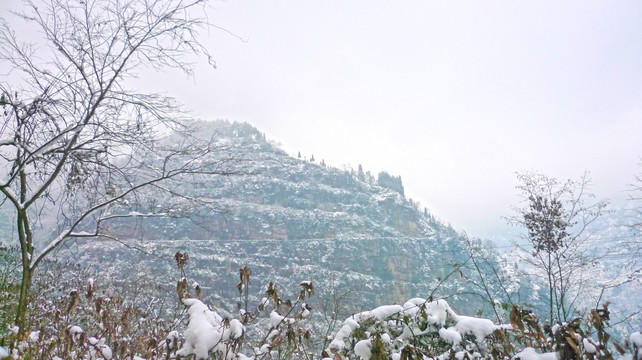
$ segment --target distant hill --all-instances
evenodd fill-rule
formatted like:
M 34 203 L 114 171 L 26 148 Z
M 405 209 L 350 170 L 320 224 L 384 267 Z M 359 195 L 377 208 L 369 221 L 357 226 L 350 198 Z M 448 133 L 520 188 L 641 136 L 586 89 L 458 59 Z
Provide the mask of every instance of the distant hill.
M 179 184 L 193 196 L 207 198 L 216 210 L 212 210 L 205 205 L 202 209 L 190 210 L 189 219 L 167 218 L 145 221 L 138 231 L 145 233 L 145 238 L 164 239 L 348 239 L 382 237 L 430 237 L 443 228 L 427 211 L 421 211 L 414 202 L 405 198 L 401 178 L 382 172 L 376 177 L 363 171 L 345 170 L 325 166 L 322 160 L 307 160 L 291 157 L 274 144 L 266 140 L 265 135 L 247 123 L 232 123 L 225 121 L 202 123 L 202 135 L 216 134 L 220 138 L 228 140 L 234 147 L 234 152 L 248 160 L 245 170 L 251 175 L 241 176 L 191 179 Z
M 89 243 L 74 250 L 74 257 L 112 273 L 152 273 L 164 279 L 177 277 L 171 258 L 176 251 L 188 251 L 195 280 L 212 291 L 207 292 L 215 303 L 231 310 L 237 296 L 236 283 L 238 268 L 249 265 L 256 277 L 257 295 L 270 279 L 285 287 L 297 287 L 300 281 L 312 279 L 323 296 L 335 290 L 349 290 L 352 306 L 370 307 L 385 303 L 401 302 L 413 296 L 435 296 L 450 296 L 450 302 L 465 313 L 464 304 L 483 302 L 463 272 L 457 273 L 457 266 L 468 260 L 463 238 L 450 227 L 436 221 L 433 215 L 405 197 L 401 177 L 383 172 L 375 176 L 362 169 L 338 169 L 324 165 L 321 153 L 315 160 L 289 156 L 257 129 L 246 123 L 218 121 L 201 123 L 200 136 L 215 135 L 241 158 L 248 160 L 243 166 L 250 175 L 244 176 L 184 179 L 173 184 L 192 197 L 205 200 L 203 206 L 183 209 L 179 202 L 173 209 L 176 216 L 125 219 L 109 228 L 113 235 L 154 255 L 144 255 L 111 242 Z M 164 200 L 156 198 L 149 206 Z M 144 214 L 146 208 L 134 209 Z

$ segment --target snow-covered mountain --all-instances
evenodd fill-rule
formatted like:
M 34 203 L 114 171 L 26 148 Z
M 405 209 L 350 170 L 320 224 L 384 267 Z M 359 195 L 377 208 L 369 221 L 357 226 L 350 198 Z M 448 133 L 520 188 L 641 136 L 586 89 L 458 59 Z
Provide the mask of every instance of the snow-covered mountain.
M 322 160 L 310 160 L 291 157 L 276 145 L 266 140 L 264 135 L 255 128 L 246 123 L 230 123 L 223 120 L 211 123 L 203 123 L 202 136 L 217 133 L 221 141 L 231 144 L 237 157 L 244 158 L 243 170 L 250 175 L 222 177 L 195 177 L 176 184 L 181 190 L 201 199 L 209 199 L 205 207 L 188 209 L 189 217 L 160 218 L 144 222 L 143 227 L 138 229 L 146 238 L 163 239 L 226 239 L 258 240 L 347 239 L 385 237 L 431 237 L 443 227 L 429 214 L 420 210 L 414 202 L 404 197 L 401 179 L 382 172 L 376 178 L 368 172 L 340 169 L 325 166 Z M 186 213 L 185 209 L 175 208 L 176 212 Z
M 289 155 L 257 129 L 246 123 L 218 121 L 200 123 L 200 137 L 214 136 L 234 155 L 245 176 L 191 176 L 168 184 L 177 192 L 199 201 L 184 201 L 162 197 L 151 191 L 137 194 L 139 207 L 122 205 L 122 214 L 146 214 L 163 207 L 165 216 L 134 216 L 111 223 L 108 230 L 120 241 L 79 240 L 58 254 L 62 257 L 71 257 L 116 281 L 131 281 L 142 276 L 154 280 L 173 298 L 176 280 L 181 277 L 173 258 L 177 252 L 187 252 L 191 258 L 186 273 L 190 280 L 198 282 L 207 301 L 222 310 L 233 312 L 239 299 L 237 287 L 239 267 L 249 266 L 252 270 L 251 299 L 257 304 L 270 280 L 275 282 L 283 292 L 295 294 L 301 281 L 312 280 L 317 290 L 315 308 L 332 312 L 333 302 L 347 314 L 383 304 L 400 303 L 412 297 L 445 297 L 460 314 L 494 316 L 493 304 L 517 303 L 542 309 L 538 302 L 546 295 L 538 276 L 528 276 L 529 269 L 516 262 L 517 255 L 502 254 L 476 240 L 471 242 L 405 196 L 401 177 L 383 172 L 375 175 L 361 169 L 340 169 L 324 165 L 322 153 L 308 159 Z M 627 287 L 611 290 L 604 299 L 635 306 L 617 306 L 627 312 L 640 308 L 631 298 L 639 294 L 639 281 L 636 288 Z M 612 255 L 595 270 L 595 283 L 613 277 L 628 255 L 620 252 Z M 7 236 L 11 233 L 8 221 L 0 230 Z M 616 231 L 617 224 L 605 222 L 602 227 Z M 602 238 L 624 236 L 603 233 Z M 616 244 L 595 242 L 596 247 Z M 181 141 L 171 135 L 166 141 Z M 476 263 L 469 256 L 475 254 Z
M 173 259 L 175 252 L 184 251 L 190 255 L 189 275 L 200 284 L 212 301 L 231 311 L 238 297 L 236 287 L 238 268 L 251 266 L 257 297 L 270 280 L 285 288 L 297 288 L 301 280 L 314 280 L 321 299 L 343 293 L 345 305 L 357 310 L 385 303 L 398 303 L 414 296 L 448 297 L 450 303 L 464 313 L 476 303 L 475 312 L 489 306 L 470 279 L 475 275 L 460 267 L 469 259 L 465 239 L 450 227 L 435 220 L 434 216 L 404 196 L 401 178 L 383 172 L 375 176 L 361 169 L 338 169 L 324 165 L 321 154 L 315 159 L 304 159 L 288 155 L 257 129 L 248 124 L 218 121 L 202 124 L 202 136 L 215 134 L 245 160 L 244 169 L 250 175 L 227 177 L 195 177 L 174 184 L 193 198 L 207 199 L 201 206 L 185 208 L 179 203 L 172 209 L 177 216 L 129 218 L 112 225 L 110 231 L 128 244 L 143 249 L 149 256 L 112 242 L 88 242 L 73 250 L 75 258 L 113 274 L 150 273 L 172 285 L 178 275 Z M 163 199 L 154 199 L 150 206 L 157 206 Z M 147 209 L 133 209 L 145 213 Z

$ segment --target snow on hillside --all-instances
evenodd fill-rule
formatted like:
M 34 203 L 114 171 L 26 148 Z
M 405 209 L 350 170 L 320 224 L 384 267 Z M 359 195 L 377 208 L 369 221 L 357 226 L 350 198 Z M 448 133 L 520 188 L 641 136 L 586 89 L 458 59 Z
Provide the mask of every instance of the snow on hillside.
M 439 222 L 417 203 L 404 197 L 401 179 L 382 172 L 378 177 L 360 169 L 340 169 L 324 166 L 321 153 L 314 161 L 289 156 L 250 124 L 219 121 L 202 124 L 202 137 L 218 136 L 218 141 L 243 160 L 241 167 L 247 176 L 217 177 L 193 176 L 176 180 L 170 185 L 198 200 L 197 206 L 184 204 L 180 199 L 165 200 L 152 192 L 138 194 L 143 204 L 134 209 L 125 202 L 114 212 L 147 214 L 159 207 L 168 208 L 167 216 L 125 218 L 110 224 L 110 232 L 121 239 L 128 247 L 112 242 L 80 241 L 59 255 L 73 258 L 115 279 L 126 278 L 132 274 L 147 275 L 171 293 L 178 275 L 172 256 L 179 251 L 189 252 L 192 262 L 188 268 L 189 276 L 200 284 L 207 299 L 225 311 L 236 312 L 237 291 L 235 287 L 238 268 L 249 265 L 255 275 L 252 295 L 257 302 L 269 281 L 274 281 L 286 291 L 303 280 L 314 279 L 319 290 L 319 303 L 344 291 L 342 305 L 346 312 L 361 311 L 350 304 L 371 308 L 383 303 L 399 303 L 410 297 L 435 295 L 448 298 L 449 303 L 462 314 L 473 308 L 489 314 L 493 308 L 507 301 L 530 304 L 537 309 L 544 291 L 537 278 L 524 275 L 530 269 L 515 261 L 518 257 L 510 253 L 502 258 L 490 248 L 476 247 L 483 269 L 475 269 L 469 260 L 465 239 L 451 228 Z M 609 243 L 619 250 L 593 275 L 595 279 L 609 279 L 627 258 L 620 243 Z M 615 288 L 604 296 L 614 302 L 632 304 L 630 298 L 642 297 L 638 286 Z M 482 271 L 489 284 L 478 279 Z M 46 221 L 42 235 L 46 239 Z M 171 136 L 166 141 L 179 141 Z M 133 251 L 132 246 L 145 252 Z

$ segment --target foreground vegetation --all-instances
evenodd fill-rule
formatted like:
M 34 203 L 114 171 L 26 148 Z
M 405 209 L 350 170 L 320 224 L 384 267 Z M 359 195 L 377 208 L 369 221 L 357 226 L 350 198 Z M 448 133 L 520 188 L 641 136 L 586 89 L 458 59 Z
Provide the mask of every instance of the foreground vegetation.
M 19 277 L 10 269 L 19 265 L 17 249 L 1 250 L 3 268 L 0 307 L 3 322 L 0 357 L 34 359 L 167 359 L 176 358 L 199 359 L 449 359 L 481 358 L 639 359 L 642 352 L 642 335 L 637 331 L 619 343 L 611 340 L 608 303 L 577 318 L 550 326 L 530 311 L 519 306 L 507 307 L 500 324 L 484 319 L 457 314 L 444 299 L 413 298 L 402 305 L 386 305 L 353 314 L 343 321 L 327 329 L 315 327 L 314 309 L 307 302 L 315 295 L 314 280 L 301 282 L 297 296 L 286 300 L 277 284 L 270 283 L 258 305 L 248 303 L 252 273 L 249 267 L 240 268 L 237 288 L 239 292 L 238 313 L 225 315 L 205 304 L 204 291 L 200 285 L 189 281 L 189 256 L 185 253 L 176 253 L 177 275 L 176 289 L 155 285 L 151 279 L 121 281 L 104 279 L 70 263 L 48 262 L 37 277 L 28 314 L 29 324 L 23 335 L 8 322 L 15 308 Z

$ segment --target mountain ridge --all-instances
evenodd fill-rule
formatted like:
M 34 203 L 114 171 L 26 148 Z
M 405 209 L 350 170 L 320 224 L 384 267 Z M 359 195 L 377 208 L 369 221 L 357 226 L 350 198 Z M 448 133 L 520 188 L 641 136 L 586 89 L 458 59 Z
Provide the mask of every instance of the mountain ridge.
M 377 178 L 361 169 L 338 169 L 288 155 L 256 128 L 246 123 L 218 121 L 199 123 L 199 135 L 205 137 L 215 135 L 243 159 L 250 159 L 245 168 L 252 175 L 244 176 L 182 179 L 173 184 L 191 197 L 208 200 L 206 206 L 189 208 L 189 216 L 124 218 L 110 228 L 112 234 L 125 241 L 129 247 L 138 247 L 151 255 L 126 255 L 125 249 L 110 242 L 84 242 L 72 255 L 84 263 L 94 264 L 97 257 L 116 260 L 102 267 L 109 273 L 140 273 L 142 269 L 163 278 L 171 278 L 175 272 L 171 259 L 176 252 L 185 251 L 190 254 L 193 268 L 197 269 L 194 280 L 201 284 L 210 284 L 218 290 L 210 296 L 215 303 L 233 312 L 237 290 L 228 283 L 237 269 L 249 264 L 255 274 L 262 274 L 256 286 L 263 289 L 269 280 L 286 285 L 293 279 L 301 281 L 313 278 L 322 293 L 336 289 L 353 289 L 360 308 L 398 302 L 417 296 L 427 296 L 439 289 L 435 296 L 450 296 L 455 308 L 471 302 L 484 302 L 461 294 L 473 292 L 464 274 L 453 276 L 468 257 L 465 239 L 451 227 L 441 223 L 425 209 L 421 210 L 416 202 L 405 198 L 401 178 L 382 171 Z M 132 210 L 146 214 L 145 207 Z M 178 214 L 187 209 L 175 209 Z

